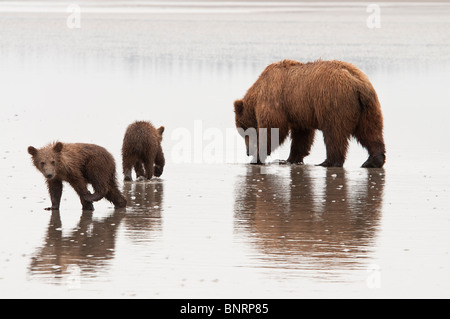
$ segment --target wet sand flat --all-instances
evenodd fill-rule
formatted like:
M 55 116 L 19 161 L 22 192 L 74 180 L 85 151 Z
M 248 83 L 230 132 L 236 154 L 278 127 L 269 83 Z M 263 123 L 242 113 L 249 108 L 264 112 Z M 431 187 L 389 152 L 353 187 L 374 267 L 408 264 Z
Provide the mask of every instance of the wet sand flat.
M 81 5 L 81 28 L 68 28 L 68 13 L 60 4 L 0 5 L 0 84 L 2 88 L 0 127 L 1 222 L 0 227 L 0 297 L 5 298 L 110 298 L 350 298 L 449 298 L 450 284 L 450 219 L 448 127 L 450 52 L 450 6 L 445 3 L 381 3 L 381 28 L 368 29 L 366 5 L 360 3 L 290 4 L 269 5 L 251 2 L 244 4 L 146 4 L 143 13 L 138 5 L 112 3 Z M 352 140 L 344 169 L 316 167 L 326 156 L 320 132 L 304 165 L 277 165 L 275 160 L 288 158 L 289 140 L 272 158 L 274 162 L 264 166 L 249 165 L 244 143 L 234 129 L 233 100 L 242 97 L 267 64 L 285 58 L 307 61 L 318 59 L 339 59 L 354 63 L 368 75 L 378 93 L 384 114 L 387 161 L 384 169 L 361 169 L 367 152 Z M 32 166 L 27 146 L 42 146 L 56 139 L 66 142 L 84 142 L 102 145 L 114 155 L 121 188 L 130 205 L 124 210 L 116 210 L 105 200 L 96 203 L 94 212 L 83 211 L 76 193 L 66 184 L 59 213 L 45 210 L 51 204 L 43 176 Z M 156 126 L 165 125 L 163 145 L 167 163 L 163 175 L 150 181 L 122 182 L 120 146 L 127 125 L 136 120 L 151 120 Z

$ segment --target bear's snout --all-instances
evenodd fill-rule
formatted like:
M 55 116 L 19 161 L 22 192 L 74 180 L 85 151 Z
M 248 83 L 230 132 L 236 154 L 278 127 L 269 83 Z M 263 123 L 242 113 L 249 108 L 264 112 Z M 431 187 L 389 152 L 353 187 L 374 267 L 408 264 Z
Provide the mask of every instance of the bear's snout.
M 53 174 L 47 174 L 44 176 L 48 179 L 49 179 L 53 178 Z

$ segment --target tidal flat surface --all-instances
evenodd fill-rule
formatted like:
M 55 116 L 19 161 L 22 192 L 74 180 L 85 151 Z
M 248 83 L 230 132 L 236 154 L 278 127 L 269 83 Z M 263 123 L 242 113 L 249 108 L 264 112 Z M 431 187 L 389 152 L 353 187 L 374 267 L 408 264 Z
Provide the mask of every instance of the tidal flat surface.
M 0 238 L 0 297 L 5 298 L 312 298 L 329 297 L 344 298 L 446 298 L 450 297 L 450 215 L 448 126 L 450 93 L 450 5 L 443 3 L 380 3 L 380 28 L 368 28 L 366 3 L 158 2 L 107 2 L 80 2 L 79 28 L 74 25 L 68 4 L 53 2 L 0 2 L 0 142 L 1 209 Z M 387 162 L 383 169 L 360 169 L 368 154 L 353 140 L 343 169 L 316 167 L 326 158 L 321 133 L 317 134 L 310 157 L 305 158 L 305 165 L 277 165 L 275 160 L 288 158 L 289 141 L 272 157 L 273 163 L 263 166 L 248 165 L 244 143 L 234 130 L 233 100 L 242 97 L 268 63 L 287 58 L 303 61 L 338 59 L 354 63 L 368 75 L 378 94 L 384 115 Z M 82 211 L 76 193 L 66 184 L 59 213 L 43 210 L 51 204 L 43 176 L 32 166 L 27 146 L 42 146 L 54 140 L 101 144 L 115 156 L 119 183 L 130 205 L 124 210 L 116 210 L 105 200 L 96 203 L 94 212 Z M 123 182 L 120 150 L 126 126 L 136 120 L 148 120 L 166 127 L 163 143 L 167 164 L 163 175 L 150 181 Z

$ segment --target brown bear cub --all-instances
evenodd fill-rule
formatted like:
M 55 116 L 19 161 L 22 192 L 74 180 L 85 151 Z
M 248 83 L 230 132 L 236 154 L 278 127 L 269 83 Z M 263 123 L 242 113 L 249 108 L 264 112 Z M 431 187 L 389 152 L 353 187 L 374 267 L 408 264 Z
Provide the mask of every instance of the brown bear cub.
M 105 148 L 92 144 L 75 143 L 73 144 L 56 142 L 39 149 L 29 146 L 28 151 L 32 156 L 33 163 L 40 172 L 45 176 L 52 204 L 48 210 L 59 210 L 63 186 L 63 181 L 68 182 L 75 190 L 79 196 L 84 210 L 94 210 L 93 202 L 101 199 L 104 197 L 115 205 L 115 208 L 123 208 L 127 204 L 126 200 L 118 189 L 116 178 L 116 168 L 113 156 Z M 91 184 L 94 190 L 94 195 L 88 191 L 87 184 Z
M 157 129 L 149 122 L 145 121 L 137 121 L 128 126 L 123 140 L 122 153 L 123 172 L 125 181 L 132 181 L 132 169 L 134 168 L 137 178 L 145 178 L 150 179 L 154 176 L 158 177 L 162 175 L 165 163 L 165 160 L 161 145 L 162 139 L 162 135 L 164 131 L 164 126 L 162 126 Z
M 236 125 L 242 135 L 246 138 L 247 154 L 254 156 L 254 161 L 261 163 L 278 145 L 282 143 L 290 132 L 292 142 L 287 163 L 302 163 L 305 156 L 309 155 L 316 129 L 323 131 L 327 159 L 320 165 L 328 167 L 342 167 L 346 158 L 349 137 L 353 136 L 369 152 L 369 157 L 361 167 L 382 167 L 385 162 L 385 146 L 383 136 L 383 117 L 377 95 L 367 76 L 352 64 L 339 61 L 320 61 L 305 63 L 289 60 L 284 60 L 268 66 L 250 88 L 242 100 L 235 100 L 234 105 Z M 242 133 L 250 128 L 254 129 L 256 137 L 250 143 L 249 135 Z M 270 136 L 272 129 L 278 129 L 279 141 Z M 249 152 L 250 146 L 255 151 Z M 264 136 L 261 132 L 268 132 Z

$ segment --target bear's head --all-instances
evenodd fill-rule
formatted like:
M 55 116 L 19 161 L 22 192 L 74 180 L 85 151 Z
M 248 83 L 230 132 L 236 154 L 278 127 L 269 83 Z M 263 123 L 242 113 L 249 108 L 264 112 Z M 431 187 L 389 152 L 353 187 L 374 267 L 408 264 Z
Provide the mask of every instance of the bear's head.
M 246 148 L 247 152 L 247 156 L 255 156 L 257 152 L 257 134 L 256 136 L 257 128 L 257 122 L 254 110 L 254 108 L 245 105 L 245 102 L 242 100 L 236 100 L 234 103 L 235 118 L 235 122 L 238 132 L 245 140 Z
M 159 139 L 160 144 L 162 141 L 163 135 L 163 131 L 164 133 L 165 128 L 166 127 L 162 126 L 158 128 L 157 131 Z
M 32 157 L 33 163 L 38 170 L 44 175 L 46 179 L 50 180 L 56 177 L 57 173 L 57 166 L 60 159 L 60 154 L 63 148 L 63 144 L 61 142 L 57 142 L 36 150 L 36 148 L 32 146 L 28 146 L 28 152 Z

